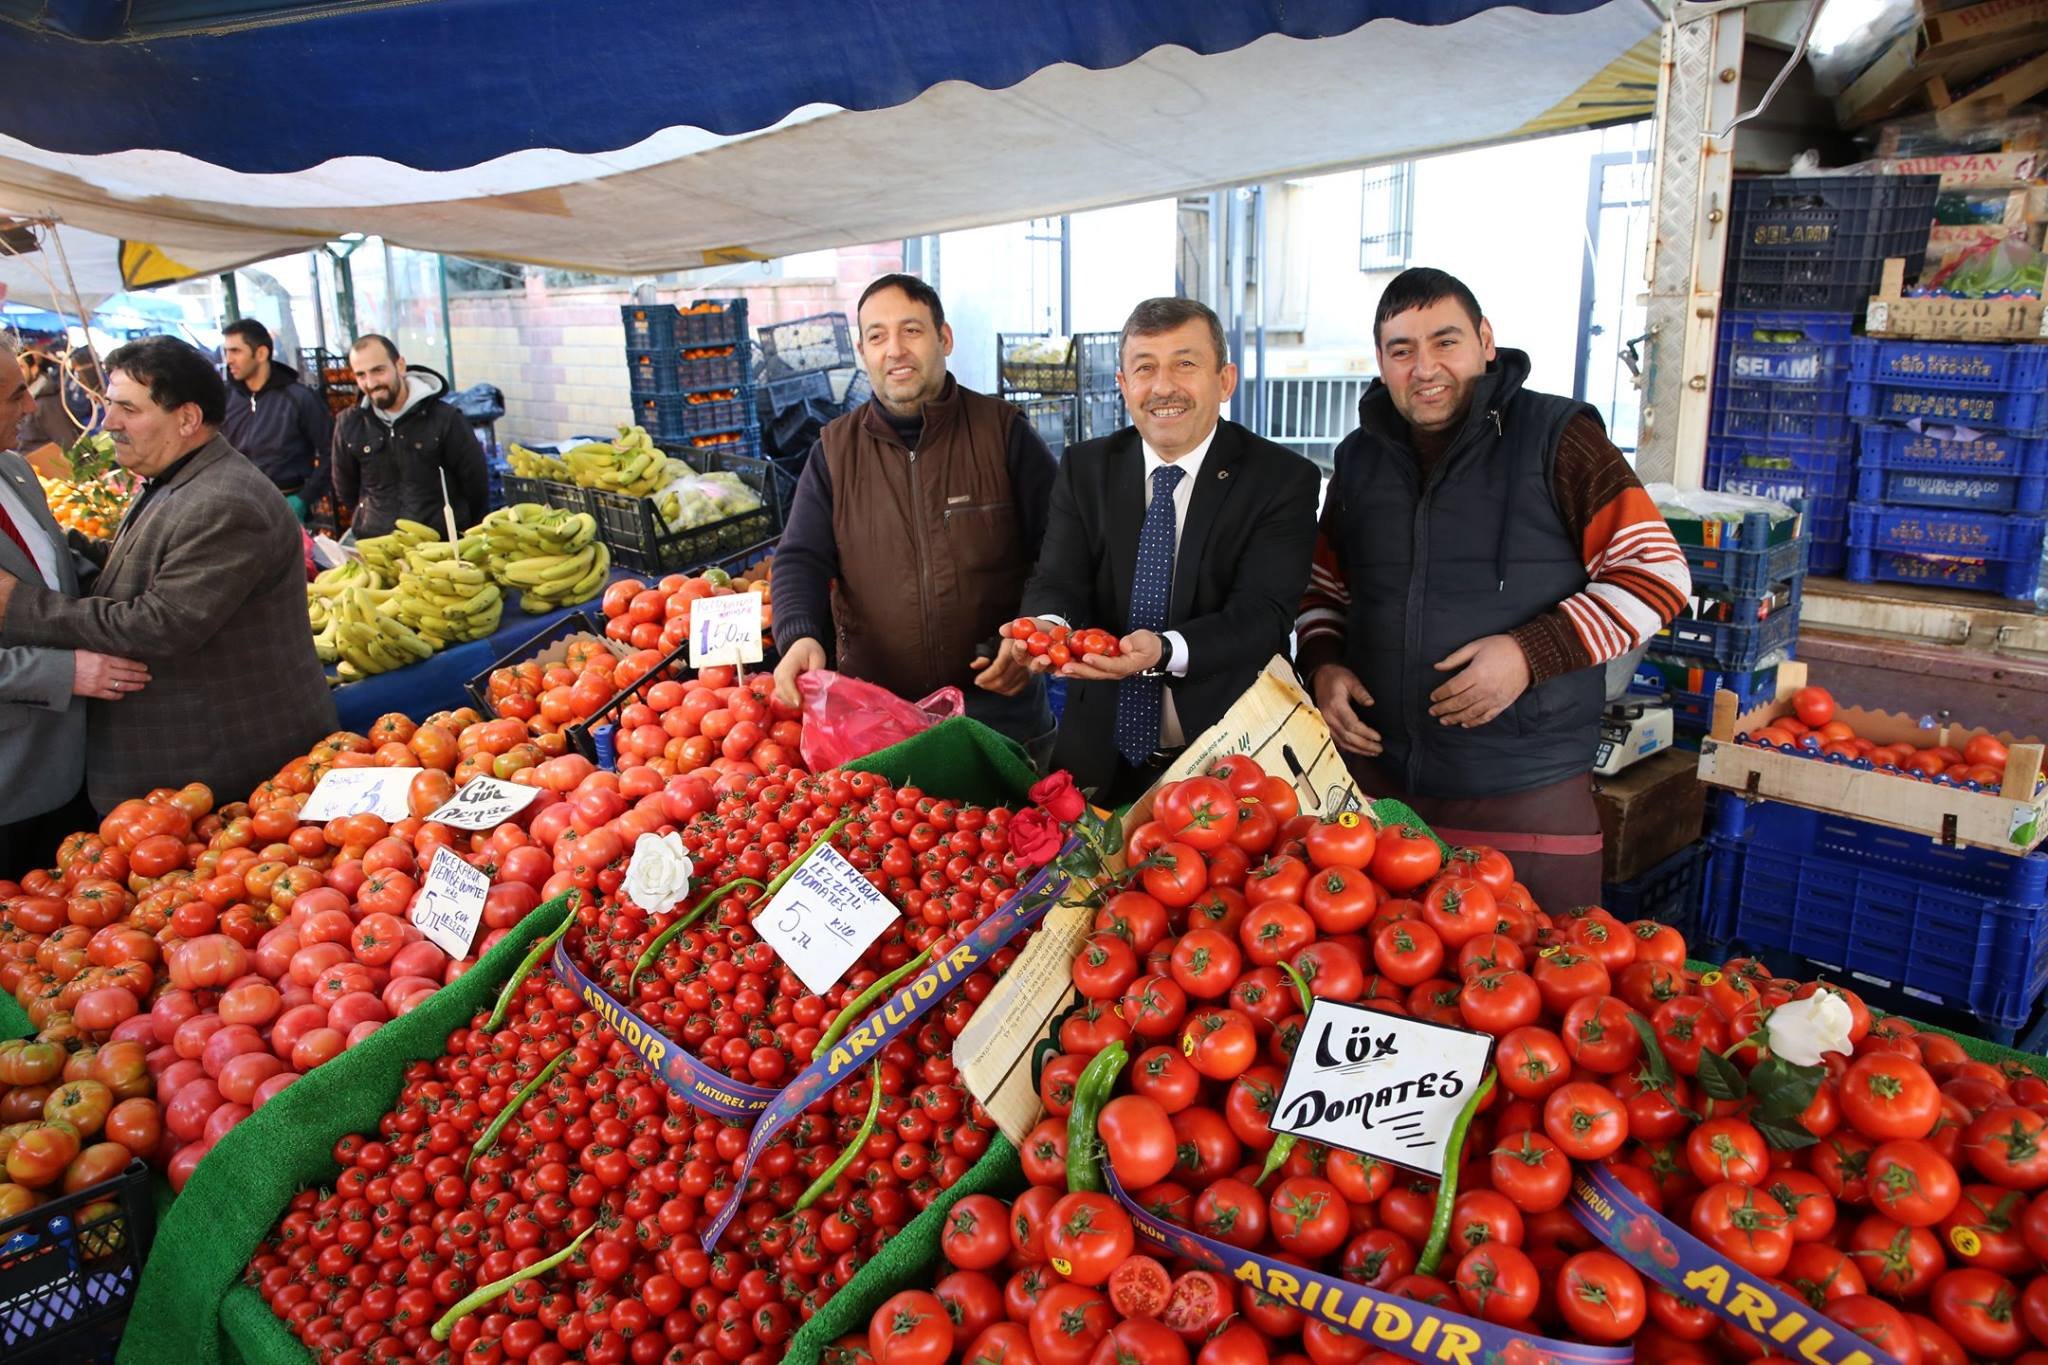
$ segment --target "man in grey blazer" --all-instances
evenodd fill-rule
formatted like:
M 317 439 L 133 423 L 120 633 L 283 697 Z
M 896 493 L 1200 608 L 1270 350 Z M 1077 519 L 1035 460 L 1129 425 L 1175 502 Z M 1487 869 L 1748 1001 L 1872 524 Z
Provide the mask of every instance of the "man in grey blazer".
M 314 649 L 306 611 L 303 543 L 298 525 L 275 486 L 217 434 L 226 404 L 225 385 L 207 357 L 175 337 L 149 337 L 122 346 L 107 357 L 107 425 L 119 464 L 145 481 L 111 543 L 71 533 L 71 545 L 100 568 L 89 596 L 73 599 L 30 577 L 0 571 L 0 645 L 126 652 L 149 666 L 147 690 L 127 680 L 115 681 L 122 701 L 93 700 L 88 713 L 87 784 L 92 805 L 101 811 L 158 787 L 204 782 L 220 804 L 239 800 L 337 726 L 334 703 Z
M 15 879 L 31 867 L 53 863 L 56 846 L 64 835 L 95 820 L 83 797 L 87 706 L 77 698 L 119 699 L 148 683 L 148 669 L 142 664 L 100 652 L 26 647 L 0 647 L 0 818 L 0 878 Z M 68 596 L 76 596 L 79 581 L 62 531 L 50 515 L 40 485 L 28 462 L 13 450 L 0 450 L 0 570 Z M 16 354 L 0 344 L 0 432 L 13 431 L 34 402 Z

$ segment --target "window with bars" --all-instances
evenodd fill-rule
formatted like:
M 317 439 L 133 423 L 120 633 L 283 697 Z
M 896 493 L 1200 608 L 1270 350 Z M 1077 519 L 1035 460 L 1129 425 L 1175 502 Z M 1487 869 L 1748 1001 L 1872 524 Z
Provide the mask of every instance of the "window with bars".
M 1362 178 L 1360 245 L 1360 267 L 1362 271 L 1406 269 L 1412 252 L 1413 220 L 1413 163 L 1405 162 L 1366 170 Z

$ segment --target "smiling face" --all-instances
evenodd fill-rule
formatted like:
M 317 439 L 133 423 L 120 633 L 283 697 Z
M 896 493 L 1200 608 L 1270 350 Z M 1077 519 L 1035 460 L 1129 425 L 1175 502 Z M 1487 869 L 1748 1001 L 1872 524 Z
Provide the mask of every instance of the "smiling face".
M 1194 449 L 1215 429 L 1222 404 L 1233 394 L 1238 377 L 1235 365 L 1222 362 L 1206 322 L 1196 317 L 1167 332 L 1131 336 L 1125 344 L 1117 379 L 1133 420 L 1146 444 L 1169 462 Z
M 159 406 L 147 386 L 118 368 L 110 374 L 106 403 L 105 429 L 115 444 L 115 459 L 126 471 L 150 479 L 211 438 L 211 430 L 205 425 L 198 403 L 187 403 L 171 410 Z
M 381 343 L 372 341 L 357 345 L 350 353 L 351 369 L 357 384 L 376 406 L 387 411 L 395 411 L 401 407 L 408 390 L 405 364 L 401 358 L 389 354 Z
M 934 325 L 930 308 L 896 287 L 879 289 L 859 306 L 860 354 L 874 392 L 888 411 L 900 417 L 914 416 L 943 390 L 947 372 L 945 360 L 954 347 L 950 325 Z
M 1476 321 L 1456 298 L 1450 297 L 1388 317 L 1380 326 L 1376 345 L 1380 370 L 1395 407 L 1415 430 L 1437 432 L 1461 422 L 1469 407 L 1474 386 L 1496 355 L 1491 327 L 1483 318 Z

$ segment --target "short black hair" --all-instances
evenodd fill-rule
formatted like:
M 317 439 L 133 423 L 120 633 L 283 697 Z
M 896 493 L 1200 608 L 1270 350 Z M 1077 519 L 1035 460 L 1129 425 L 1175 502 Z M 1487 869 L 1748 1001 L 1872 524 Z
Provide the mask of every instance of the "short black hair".
M 1196 300 L 1178 297 L 1163 296 L 1144 300 L 1135 307 L 1123 327 L 1118 345 L 1118 370 L 1123 370 L 1123 358 L 1129 342 L 1133 337 L 1158 335 L 1176 330 L 1189 322 L 1199 320 L 1205 323 L 1216 354 L 1218 368 L 1228 362 L 1229 356 L 1223 328 L 1218 315 L 1206 305 Z
M 198 405 L 204 424 L 218 428 L 226 412 L 226 387 L 211 358 L 180 338 L 158 335 L 144 337 L 118 347 L 106 359 L 107 372 L 122 371 L 147 388 L 155 404 L 169 412 L 189 403 Z
M 350 352 L 368 347 L 373 344 L 380 345 L 384 350 L 389 361 L 396 362 L 400 357 L 396 345 L 389 337 L 382 334 L 370 333 L 357 337 L 350 347 Z
M 1412 309 L 1430 306 L 1447 298 L 1455 299 L 1469 316 L 1476 332 L 1484 316 L 1474 293 L 1459 279 L 1442 270 L 1429 267 L 1415 267 L 1402 272 L 1389 283 L 1379 299 L 1374 320 L 1375 345 L 1379 343 L 1382 327 L 1389 319 Z
M 272 335 L 264 324 L 253 318 L 244 317 L 230 323 L 222 329 L 224 337 L 235 336 L 243 339 L 252 352 L 260 348 L 269 349 L 275 357 L 275 346 Z
M 859 331 L 859 312 L 872 295 L 887 289 L 898 289 L 914 301 L 924 304 L 930 311 L 935 328 L 945 326 L 944 308 L 939 295 L 933 287 L 923 280 L 910 274 L 895 272 L 878 277 L 866 287 L 858 299 L 855 312 L 855 327 Z

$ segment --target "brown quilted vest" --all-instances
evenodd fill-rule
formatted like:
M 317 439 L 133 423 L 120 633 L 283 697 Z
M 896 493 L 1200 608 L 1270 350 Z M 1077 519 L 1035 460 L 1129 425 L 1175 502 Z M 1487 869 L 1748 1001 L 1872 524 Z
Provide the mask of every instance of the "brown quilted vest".
M 907 448 L 874 400 L 830 423 L 820 436 L 832 487 L 834 532 L 840 567 L 834 602 L 838 669 L 915 700 L 946 684 L 970 688 L 977 645 L 994 639 L 1001 624 L 1014 616 L 1032 566 L 1024 561 L 1007 462 L 1007 440 L 1018 410 L 1006 401 L 967 390 L 949 378 L 945 391 L 923 409 L 924 426 L 915 451 Z

